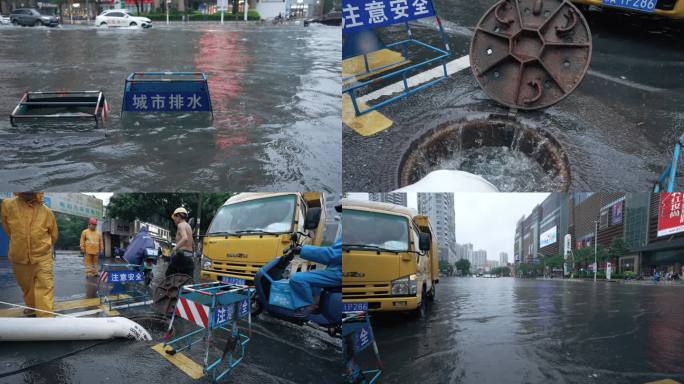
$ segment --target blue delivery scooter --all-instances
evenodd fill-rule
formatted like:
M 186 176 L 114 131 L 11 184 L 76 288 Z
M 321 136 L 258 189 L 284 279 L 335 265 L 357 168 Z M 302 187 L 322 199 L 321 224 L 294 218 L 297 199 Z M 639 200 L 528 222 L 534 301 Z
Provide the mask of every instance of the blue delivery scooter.
M 294 247 L 290 247 L 283 256 L 279 256 L 261 268 L 257 273 L 254 281 L 260 305 L 272 316 L 299 325 L 310 323 L 326 328 L 331 336 L 340 337 L 342 319 L 342 298 L 341 287 L 327 288 L 321 289 L 318 309 L 304 317 L 297 315 L 293 302 L 292 293 L 288 279 L 282 278 L 294 257 Z M 296 235 L 293 239 L 293 245 L 297 243 Z

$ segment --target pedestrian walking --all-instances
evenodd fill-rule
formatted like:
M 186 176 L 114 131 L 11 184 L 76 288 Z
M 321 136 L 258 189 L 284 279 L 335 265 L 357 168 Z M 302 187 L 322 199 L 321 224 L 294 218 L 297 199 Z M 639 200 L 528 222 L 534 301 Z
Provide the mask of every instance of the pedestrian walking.
M 97 223 L 97 219 L 93 217 L 89 219 L 88 227 L 82 231 L 80 239 L 80 249 L 84 256 L 84 262 L 86 277 L 93 277 L 97 275 L 97 269 L 99 256 L 104 251 L 102 235 L 96 230 Z
M 15 193 L 15 197 L 3 200 L 0 214 L 3 228 L 9 237 L 9 250 L 8 255 L 16 280 L 22 291 L 24 300 L 26 306 L 44 311 L 52 312 L 54 307 L 54 268 L 53 253 L 54 245 L 58 237 L 58 229 L 53 212 L 43 204 L 43 194 L 34 192 Z M 24 314 L 28 316 L 51 317 L 50 313 L 25 309 Z

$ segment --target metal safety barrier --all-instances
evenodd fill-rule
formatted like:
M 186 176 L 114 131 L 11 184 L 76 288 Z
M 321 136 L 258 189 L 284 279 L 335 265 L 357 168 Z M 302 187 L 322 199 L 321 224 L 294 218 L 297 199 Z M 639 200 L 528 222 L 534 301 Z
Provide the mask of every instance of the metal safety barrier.
M 357 116 L 370 112 L 428 87 L 448 77 L 446 59 L 451 53 L 447 38 L 440 19 L 437 15 L 430 0 L 401 1 L 381 0 L 370 2 L 363 0 L 344 0 L 342 9 L 343 27 L 343 61 L 362 57 L 364 66 L 364 70 L 343 78 L 343 92 L 349 95 Z M 358 91 L 372 85 L 398 77 L 402 78 L 404 89 L 399 94 L 367 108 L 361 109 L 357 100 Z M 445 49 L 438 48 L 415 37 L 408 21 L 435 17 Z M 428 67 L 434 63 L 441 63 L 444 74 L 419 85 L 410 87 L 406 78 L 410 72 Z M 405 24 L 406 38 L 385 45 L 376 34 L 376 29 L 397 24 Z M 401 59 L 375 66 L 370 65 L 369 55 L 381 49 L 400 48 L 403 55 Z M 411 55 L 409 50 L 411 46 L 421 47 L 437 55 L 409 65 Z
M 169 324 L 169 333 L 173 327 L 173 323 L 179 317 L 195 324 L 198 328 L 165 343 L 163 347 L 169 347 L 165 353 L 174 354 L 189 348 L 198 343 L 204 341 L 204 352 L 203 371 L 205 375 L 210 375 L 213 381 L 220 380 L 241 362 L 246 354 L 246 347 L 250 340 L 251 330 L 251 300 L 255 290 L 245 285 L 231 284 L 220 282 L 207 283 L 183 286 L 180 292 L 173 315 Z M 228 339 L 221 355 L 215 357 L 209 355 L 213 337 L 212 330 L 221 329 L 228 331 Z M 237 322 L 244 318 L 247 324 L 247 334 L 241 332 Z

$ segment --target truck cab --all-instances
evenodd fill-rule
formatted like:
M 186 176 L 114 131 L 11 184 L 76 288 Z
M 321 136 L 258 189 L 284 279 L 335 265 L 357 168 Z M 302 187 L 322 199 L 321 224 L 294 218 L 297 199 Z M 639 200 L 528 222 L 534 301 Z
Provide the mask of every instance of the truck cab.
M 229 281 L 244 280 L 246 284 L 252 285 L 256 273 L 264 265 L 276 257 L 282 255 L 285 249 L 296 243 L 300 244 L 321 245 L 325 224 L 325 203 L 323 194 L 314 191 L 304 193 L 242 193 L 229 198 L 216 213 L 203 239 L 201 267 L 201 279 L 215 281 Z M 297 259 L 292 264 L 290 272 L 305 271 L 317 268 L 315 263 Z
M 348 302 L 367 302 L 369 311 L 409 311 L 421 316 L 428 301 L 434 298 L 439 277 L 439 272 L 437 252 L 438 247 L 428 217 L 420 215 L 413 209 L 386 203 L 348 200 L 342 200 L 343 210 L 343 301 Z

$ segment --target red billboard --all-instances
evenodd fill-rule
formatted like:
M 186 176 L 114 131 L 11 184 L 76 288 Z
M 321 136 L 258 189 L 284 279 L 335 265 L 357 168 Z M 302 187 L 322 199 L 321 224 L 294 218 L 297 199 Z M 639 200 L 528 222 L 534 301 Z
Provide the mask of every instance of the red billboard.
M 673 193 L 660 193 L 660 205 L 658 219 L 658 225 L 657 236 L 659 237 L 671 235 L 677 233 L 684 232 L 684 219 L 682 207 L 684 196 L 683 192 L 677 192 Z

